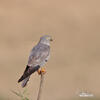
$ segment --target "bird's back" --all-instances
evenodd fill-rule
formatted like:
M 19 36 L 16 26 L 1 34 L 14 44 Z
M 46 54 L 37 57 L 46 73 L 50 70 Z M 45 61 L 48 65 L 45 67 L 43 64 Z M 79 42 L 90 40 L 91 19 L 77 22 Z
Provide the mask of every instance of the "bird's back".
M 29 57 L 28 64 L 30 66 L 34 66 L 38 65 L 42 62 L 49 56 L 50 48 L 49 46 L 41 43 L 38 44 L 32 49 Z

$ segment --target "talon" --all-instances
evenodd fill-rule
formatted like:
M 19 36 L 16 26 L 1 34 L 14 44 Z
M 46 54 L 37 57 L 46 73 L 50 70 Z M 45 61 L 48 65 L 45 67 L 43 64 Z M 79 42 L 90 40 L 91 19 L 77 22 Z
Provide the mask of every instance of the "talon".
M 38 71 L 37 71 L 40 76 L 42 72 L 44 75 L 46 72 L 45 68 L 40 68 L 42 69 L 38 69 Z
M 37 71 L 39 75 L 41 74 L 41 70 L 39 68 Z
M 46 72 L 45 68 L 41 68 L 41 71 L 44 75 Z

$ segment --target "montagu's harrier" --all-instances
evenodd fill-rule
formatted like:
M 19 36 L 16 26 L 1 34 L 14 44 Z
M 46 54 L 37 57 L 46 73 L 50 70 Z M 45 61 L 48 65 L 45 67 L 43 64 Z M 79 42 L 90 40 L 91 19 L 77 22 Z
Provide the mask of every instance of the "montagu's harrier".
M 41 37 L 40 40 L 36 46 L 34 47 L 33 48 L 30 53 L 30 54 L 29 58 L 28 63 L 24 72 L 20 79 L 17 81 L 20 82 L 22 81 L 22 87 L 25 87 L 26 86 L 28 81 L 29 81 L 30 75 L 36 71 L 39 73 L 37 74 L 41 74 L 41 72 L 45 73 L 45 70 L 43 66 L 48 60 L 50 56 L 50 41 L 52 41 L 52 40 L 51 36 L 45 35 Z

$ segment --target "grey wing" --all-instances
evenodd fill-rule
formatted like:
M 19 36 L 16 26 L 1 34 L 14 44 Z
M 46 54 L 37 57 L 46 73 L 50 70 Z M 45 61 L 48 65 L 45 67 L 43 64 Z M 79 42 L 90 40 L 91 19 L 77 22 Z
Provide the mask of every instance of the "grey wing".
M 45 64 L 46 60 L 48 60 L 50 49 L 50 47 L 46 45 L 40 44 L 36 46 L 32 49 L 32 50 L 29 57 L 28 64 L 30 66 L 34 67 L 38 65 L 43 66 Z
M 46 59 L 47 61 L 49 56 L 50 47 L 45 45 L 38 45 L 34 47 L 31 52 L 29 58 L 28 64 L 24 72 L 24 73 L 18 81 L 19 82 L 20 82 L 29 76 L 37 70 L 46 63 Z M 22 85 L 23 87 L 26 86 L 27 83 L 29 79 L 28 77 L 27 81 L 26 79 Z

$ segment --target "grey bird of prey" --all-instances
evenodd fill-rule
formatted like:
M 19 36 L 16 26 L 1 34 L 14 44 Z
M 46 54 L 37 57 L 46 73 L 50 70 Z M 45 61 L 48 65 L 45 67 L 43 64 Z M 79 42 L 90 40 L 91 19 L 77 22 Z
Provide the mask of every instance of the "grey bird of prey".
M 45 69 L 43 67 L 48 60 L 50 56 L 50 41 L 52 41 L 52 40 L 51 36 L 47 35 L 45 35 L 41 37 L 40 40 L 36 46 L 34 47 L 33 48 L 30 53 L 30 54 L 29 58 L 28 63 L 24 72 L 20 79 L 19 78 L 18 83 L 22 81 L 22 87 L 24 87 L 28 84 L 27 83 L 29 80 L 31 74 L 37 71 L 39 75 L 42 71 L 43 72 L 45 73 Z

